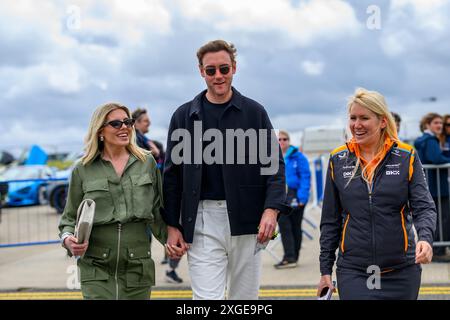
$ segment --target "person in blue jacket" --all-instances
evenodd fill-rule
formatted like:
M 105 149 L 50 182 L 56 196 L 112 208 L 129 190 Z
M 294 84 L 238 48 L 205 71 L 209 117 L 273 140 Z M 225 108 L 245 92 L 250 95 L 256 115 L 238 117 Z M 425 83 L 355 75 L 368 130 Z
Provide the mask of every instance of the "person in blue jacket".
M 423 135 L 416 140 L 414 145 L 423 164 L 433 164 L 437 165 L 441 164 L 450 163 L 450 157 L 446 157 L 443 153 L 439 139 L 443 130 L 443 120 L 442 116 L 436 113 L 428 113 L 421 119 L 420 127 Z M 439 169 L 439 191 L 438 188 L 438 178 L 436 169 L 429 169 L 427 173 L 428 183 L 430 192 L 436 205 L 437 210 L 441 212 L 442 216 L 442 222 L 440 222 L 440 218 L 438 213 L 437 226 L 434 241 L 450 241 L 450 219 L 449 196 L 448 169 Z M 440 262 L 446 262 L 450 261 L 450 256 L 445 256 L 445 247 L 433 247 L 434 254 L 433 261 Z M 442 223 L 442 236 L 440 233 L 439 223 Z
M 443 118 L 443 125 L 444 127 L 442 136 L 443 144 L 444 144 L 443 149 L 443 153 L 446 157 L 450 157 L 450 114 L 446 114 Z
M 286 131 L 280 130 L 278 136 L 281 149 L 284 157 L 285 165 L 285 170 L 287 189 L 287 202 L 293 208 L 290 215 L 286 215 L 280 216 L 278 223 L 284 250 L 283 260 L 273 266 L 278 269 L 297 267 L 302 241 L 302 234 L 301 225 L 305 206 L 308 201 L 310 189 L 310 177 L 311 175 L 307 158 L 295 147 L 290 145 L 290 139 L 289 135 Z

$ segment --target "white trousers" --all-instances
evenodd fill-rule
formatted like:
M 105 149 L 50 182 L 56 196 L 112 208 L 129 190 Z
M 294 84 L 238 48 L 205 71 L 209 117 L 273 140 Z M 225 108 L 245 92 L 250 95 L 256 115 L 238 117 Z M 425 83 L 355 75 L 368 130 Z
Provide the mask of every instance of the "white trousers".
M 225 299 L 225 291 L 227 291 L 227 298 L 231 300 L 254 300 L 258 299 L 259 284 L 261 271 L 261 252 L 254 254 L 257 234 L 235 236 L 231 236 L 226 201 L 203 200 L 199 203 L 193 241 L 188 252 L 188 263 L 194 300 L 206 299 L 211 300 Z

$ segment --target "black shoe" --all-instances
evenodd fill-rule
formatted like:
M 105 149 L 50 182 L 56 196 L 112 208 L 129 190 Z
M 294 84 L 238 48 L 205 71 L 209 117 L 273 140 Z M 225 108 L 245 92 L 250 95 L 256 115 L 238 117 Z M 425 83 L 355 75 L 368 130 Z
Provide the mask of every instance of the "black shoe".
M 290 262 L 286 260 L 284 260 L 274 265 L 275 268 L 278 269 L 295 268 L 297 266 L 297 262 L 294 261 Z
M 161 262 L 162 265 L 167 264 L 169 261 L 167 257 L 164 257 L 164 258 Z
M 172 283 L 182 283 L 183 281 L 177 274 L 174 269 L 171 271 L 166 271 L 166 281 Z

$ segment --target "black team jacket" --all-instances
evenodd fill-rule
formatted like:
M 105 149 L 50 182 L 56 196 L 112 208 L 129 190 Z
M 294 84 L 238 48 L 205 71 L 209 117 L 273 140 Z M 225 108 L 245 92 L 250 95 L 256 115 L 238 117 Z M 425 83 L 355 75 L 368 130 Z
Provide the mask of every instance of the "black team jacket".
M 339 246 L 337 268 L 354 269 L 366 272 L 368 267 L 374 265 L 379 267 L 381 272 L 389 272 L 415 263 L 415 243 L 413 225 L 417 231 L 419 241 L 428 241 L 432 246 L 436 220 L 436 209 L 428 188 L 422 166 L 412 147 L 400 142 L 394 144 L 376 169 L 372 183 L 372 188 L 362 179 L 360 170 L 350 182 L 357 158 L 350 145 L 344 145 L 336 149 L 331 153 L 327 175 L 320 228 L 320 269 L 322 275 L 331 274 L 336 257 L 335 252 Z

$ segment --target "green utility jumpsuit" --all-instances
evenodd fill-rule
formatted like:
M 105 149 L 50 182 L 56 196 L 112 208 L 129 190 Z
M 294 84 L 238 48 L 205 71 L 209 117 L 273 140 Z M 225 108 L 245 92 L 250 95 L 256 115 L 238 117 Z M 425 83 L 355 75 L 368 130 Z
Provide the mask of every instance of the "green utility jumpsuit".
M 152 233 L 163 245 L 167 239 L 167 228 L 161 217 L 159 210 L 163 203 L 161 177 L 154 158 L 149 155 L 144 163 L 131 154 L 122 176 L 118 177 L 111 162 L 102 159 L 99 151 L 93 161 L 86 165 L 77 164 L 72 173 L 68 193 L 67 203 L 59 224 L 60 236 L 69 233 L 74 234 L 77 209 L 83 199 L 93 199 L 96 204 L 95 217 L 88 248 L 84 256 L 78 260 L 82 294 L 85 299 L 149 299 L 151 287 L 155 284 L 155 267 L 151 255 L 151 248 L 150 244 Z

